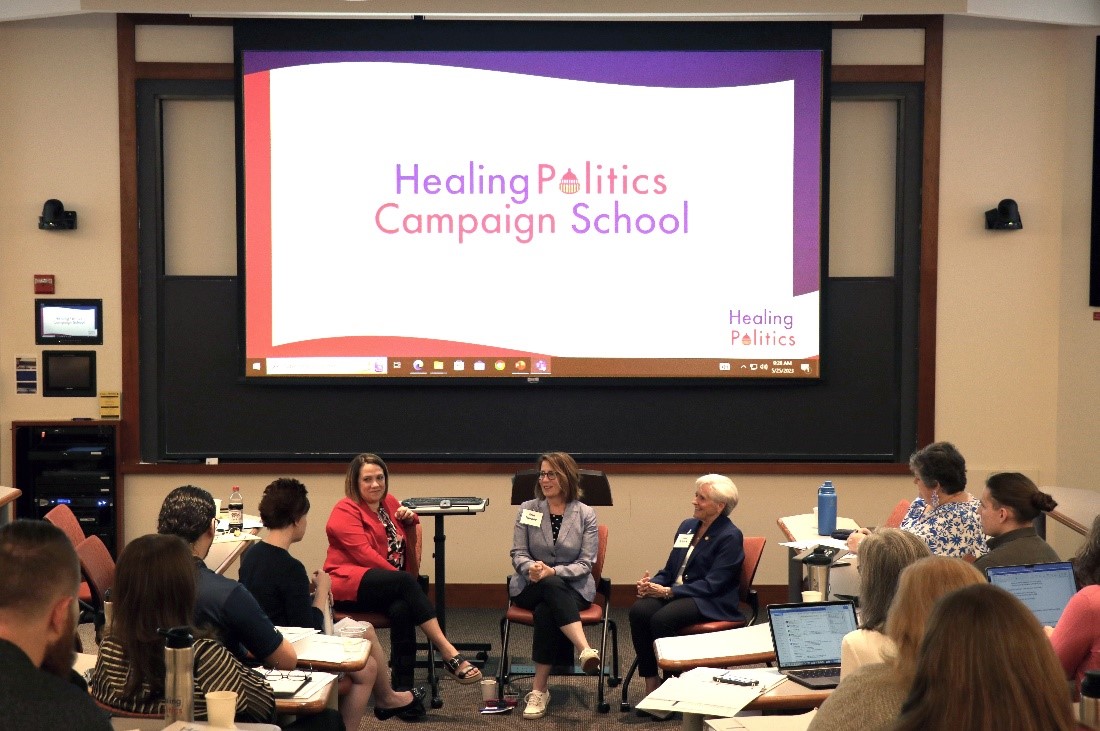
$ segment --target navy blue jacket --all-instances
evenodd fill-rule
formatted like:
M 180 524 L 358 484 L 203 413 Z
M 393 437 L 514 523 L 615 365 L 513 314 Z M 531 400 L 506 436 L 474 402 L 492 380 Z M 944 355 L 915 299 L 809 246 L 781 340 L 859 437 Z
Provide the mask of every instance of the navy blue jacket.
M 692 553 L 684 572 L 682 585 L 673 585 L 688 548 L 673 548 L 665 566 L 650 580 L 654 583 L 671 587 L 674 598 L 694 598 L 701 613 L 709 620 L 737 621 L 743 618 L 739 609 L 739 586 L 744 556 L 742 533 L 727 516 L 719 516 L 714 521 Z M 701 524 L 698 519 L 690 518 L 682 522 L 676 532 L 676 536 L 686 533 L 694 534 Z

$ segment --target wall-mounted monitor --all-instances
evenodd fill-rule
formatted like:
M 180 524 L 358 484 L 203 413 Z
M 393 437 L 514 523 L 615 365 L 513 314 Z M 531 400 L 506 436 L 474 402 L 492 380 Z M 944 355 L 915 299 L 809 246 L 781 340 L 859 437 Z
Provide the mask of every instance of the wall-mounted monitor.
M 42 367 L 43 397 L 96 397 L 96 351 L 86 350 L 77 351 L 59 350 L 47 350 L 42 352 Z
M 103 343 L 103 307 L 101 299 L 51 299 L 41 298 L 35 300 L 35 329 L 36 343 L 42 345 L 98 345 Z

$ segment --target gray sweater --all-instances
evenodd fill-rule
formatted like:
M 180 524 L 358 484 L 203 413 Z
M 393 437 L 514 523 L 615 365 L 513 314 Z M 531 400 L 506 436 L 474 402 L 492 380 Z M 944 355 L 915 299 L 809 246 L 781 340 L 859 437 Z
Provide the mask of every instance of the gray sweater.
M 899 683 L 892 667 L 882 663 L 862 666 L 844 679 L 820 708 L 808 727 L 808 731 L 883 731 L 890 728 L 899 715 L 900 709 L 909 692 L 909 683 Z

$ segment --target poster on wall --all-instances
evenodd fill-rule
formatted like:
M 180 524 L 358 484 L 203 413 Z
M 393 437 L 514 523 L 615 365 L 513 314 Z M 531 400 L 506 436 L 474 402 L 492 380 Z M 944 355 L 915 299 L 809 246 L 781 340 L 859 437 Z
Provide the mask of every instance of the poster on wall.
M 16 356 L 15 361 L 15 382 L 16 394 L 37 394 L 38 390 L 38 364 L 36 356 Z

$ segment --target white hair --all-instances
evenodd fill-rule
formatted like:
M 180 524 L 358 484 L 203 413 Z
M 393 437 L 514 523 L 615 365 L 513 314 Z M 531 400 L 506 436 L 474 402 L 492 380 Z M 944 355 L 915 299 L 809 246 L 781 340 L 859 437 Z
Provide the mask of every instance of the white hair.
M 726 476 L 712 473 L 699 477 L 696 481 L 696 489 L 706 487 L 710 489 L 711 499 L 724 505 L 722 516 L 728 516 L 737 505 L 739 500 L 739 492 L 734 482 Z

